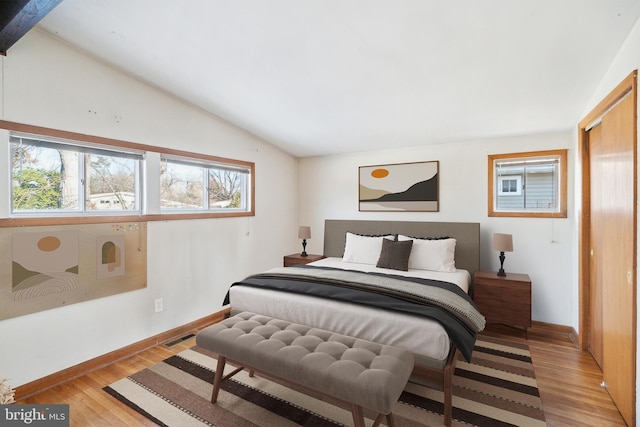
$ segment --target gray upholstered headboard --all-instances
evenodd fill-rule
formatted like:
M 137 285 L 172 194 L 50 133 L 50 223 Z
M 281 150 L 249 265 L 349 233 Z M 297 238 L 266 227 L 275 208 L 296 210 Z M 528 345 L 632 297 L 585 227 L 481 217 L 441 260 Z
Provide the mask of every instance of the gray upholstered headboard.
M 324 241 L 324 256 L 342 257 L 344 249 L 347 231 L 360 234 L 402 234 L 414 237 L 451 237 L 456 239 L 455 259 L 457 268 L 464 269 L 470 272 L 472 279 L 475 272 L 479 270 L 480 258 L 480 223 L 432 222 L 379 221 L 371 220 L 367 221 L 353 220 L 325 220 Z

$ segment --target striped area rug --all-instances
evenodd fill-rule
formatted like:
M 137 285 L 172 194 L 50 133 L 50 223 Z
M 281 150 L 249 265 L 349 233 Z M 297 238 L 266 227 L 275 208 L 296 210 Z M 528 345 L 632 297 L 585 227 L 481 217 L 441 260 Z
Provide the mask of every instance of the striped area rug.
M 120 380 L 103 389 L 108 393 L 161 426 L 187 427 L 192 426 L 240 427 L 245 426 L 330 426 L 353 425 L 349 408 L 343 408 L 259 377 L 249 377 L 244 371 L 223 383 L 218 402 L 214 405 L 209 402 L 216 361 L 211 354 L 197 347 L 193 347 L 126 378 Z M 546 426 L 528 346 L 520 342 L 506 341 L 489 337 L 482 337 L 477 341 L 471 364 L 461 360 L 457 362 L 454 380 L 454 427 L 471 425 L 492 427 L 509 426 L 531 427 Z M 396 425 L 401 427 L 442 426 L 443 396 L 441 392 L 409 382 L 393 412 Z M 374 414 L 366 414 L 371 424 Z

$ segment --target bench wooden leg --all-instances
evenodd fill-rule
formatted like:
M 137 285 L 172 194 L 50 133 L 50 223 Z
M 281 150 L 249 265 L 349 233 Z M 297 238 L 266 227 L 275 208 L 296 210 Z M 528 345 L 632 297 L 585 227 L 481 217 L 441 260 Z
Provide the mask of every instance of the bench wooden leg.
M 352 410 L 352 414 L 354 422 L 354 427 L 365 427 L 364 416 L 362 407 L 358 405 L 352 404 L 351 406 Z
M 223 379 L 223 375 L 226 362 L 226 358 L 222 356 L 219 356 L 218 359 L 216 370 L 214 378 L 212 395 L 211 400 L 212 403 L 216 403 L 220 388 L 220 385 Z
M 394 414 L 390 413 L 386 415 L 387 425 L 389 427 L 395 427 L 394 418 L 393 420 L 393 415 Z
M 395 426 L 393 418 L 392 413 L 390 413 L 385 416 L 386 415 L 379 413 L 381 414 L 378 414 L 371 427 L 375 427 L 379 426 L 383 419 L 384 418 L 386 418 L 387 426 L 389 427 L 393 427 Z

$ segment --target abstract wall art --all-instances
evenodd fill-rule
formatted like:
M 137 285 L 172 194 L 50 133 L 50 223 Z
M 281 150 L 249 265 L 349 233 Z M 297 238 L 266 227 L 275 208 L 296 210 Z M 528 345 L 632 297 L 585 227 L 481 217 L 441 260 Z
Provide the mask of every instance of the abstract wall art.
M 130 291 L 146 287 L 147 275 L 147 224 L 143 222 L 113 224 L 89 224 L 46 226 L 0 227 L 0 309 L 0 320 L 24 315 Z
M 12 293 L 14 301 L 40 297 L 52 294 L 71 291 L 78 288 L 79 255 L 78 250 L 78 231 L 67 231 L 36 232 L 26 233 L 15 232 L 12 239 Z
M 125 255 L 126 251 L 124 235 L 114 235 L 112 236 L 98 236 L 96 248 L 97 262 L 97 277 L 99 280 L 121 276 L 125 274 Z
M 422 162 L 368 166 L 359 166 L 359 211 L 406 211 L 435 212 L 439 211 L 439 187 L 438 183 L 439 161 L 434 161 Z

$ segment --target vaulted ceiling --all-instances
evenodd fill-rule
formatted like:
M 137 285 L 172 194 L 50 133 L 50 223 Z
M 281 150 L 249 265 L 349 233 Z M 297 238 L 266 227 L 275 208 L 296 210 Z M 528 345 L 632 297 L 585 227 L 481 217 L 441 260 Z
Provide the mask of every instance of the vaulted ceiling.
M 573 129 L 622 43 L 640 17 L 640 1 L 634 0 L 176 0 L 64 0 L 40 22 L 39 27 L 121 70 L 177 96 L 255 134 L 297 156 L 308 156 Z

